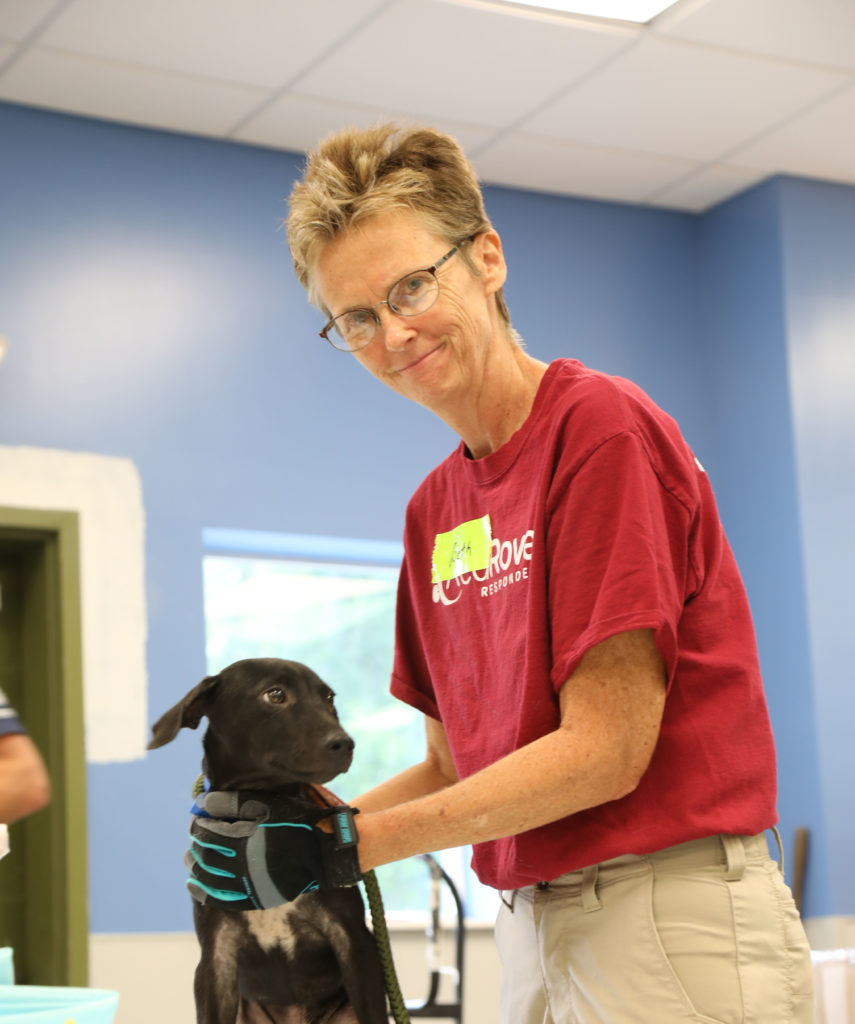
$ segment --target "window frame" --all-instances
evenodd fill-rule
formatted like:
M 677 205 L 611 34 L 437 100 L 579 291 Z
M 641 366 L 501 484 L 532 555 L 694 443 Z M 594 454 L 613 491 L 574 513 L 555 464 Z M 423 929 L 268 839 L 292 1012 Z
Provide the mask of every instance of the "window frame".
M 203 529 L 203 576 L 206 655 L 209 641 L 208 596 L 205 580 L 205 561 L 209 558 L 255 559 L 331 566 L 399 568 L 403 557 L 403 544 L 391 541 L 212 527 Z M 435 854 L 457 887 L 466 912 L 467 925 L 492 925 L 500 894 L 495 893 L 495 907 L 489 906 L 493 892 L 480 884 L 469 866 L 471 851 L 468 847 L 460 847 Z M 423 926 L 422 911 L 415 908 L 405 911 L 390 911 L 390 920 L 398 927 Z M 386 689 L 391 706 L 400 705 Z

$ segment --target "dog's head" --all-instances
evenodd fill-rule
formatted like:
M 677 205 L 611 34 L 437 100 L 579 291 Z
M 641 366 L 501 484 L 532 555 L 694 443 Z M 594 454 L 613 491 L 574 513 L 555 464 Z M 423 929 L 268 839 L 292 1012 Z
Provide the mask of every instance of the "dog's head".
M 275 658 L 260 658 L 237 661 L 214 676 L 206 677 L 154 724 L 149 750 L 171 742 L 182 727 L 197 728 L 203 715 L 209 719 L 204 739 L 205 771 L 213 789 L 275 789 L 295 784 L 325 784 L 350 767 L 355 743 L 338 722 L 332 689 L 304 664 Z

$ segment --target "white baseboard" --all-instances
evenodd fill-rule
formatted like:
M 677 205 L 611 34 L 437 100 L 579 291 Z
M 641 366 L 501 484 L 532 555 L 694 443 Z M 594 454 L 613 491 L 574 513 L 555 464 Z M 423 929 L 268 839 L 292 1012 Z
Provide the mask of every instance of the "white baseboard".
M 188 1024 L 195 1019 L 193 996 L 193 977 L 198 957 L 198 948 L 194 933 L 94 934 L 90 936 L 90 986 L 119 991 L 120 1000 L 115 1024 Z M 464 985 L 465 1020 L 476 1021 L 498 1021 L 500 967 L 491 929 L 473 927 L 466 933 Z M 429 972 L 425 955 L 426 941 L 422 930 L 396 929 L 390 933 L 395 965 L 404 998 L 422 999 L 427 995 Z M 442 946 L 442 963 L 452 963 L 453 952 Z M 440 998 L 449 998 L 451 993 L 441 990 Z
M 198 956 L 195 933 L 94 934 L 90 936 L 90 960 L 89 983 L 92 987 L 117 991 L 121 994 L 115 1024 L 150 1024 L 155 1021 L 159 1024 L 188 1024 L 195 1019 L 193 992 L 193 978 Z
M 193 976 L 198 957 L 195 935 L 191 932 L 177 933 L 97 934 L 90 936 L 90 986 L 120 991 L 120 1001 L 115 1024 L 186 1024 L 195 1019 L 193 1000 Z M 465 1019 L 477 1022 L 498 1020 L 498 1000 L 500 969 L 491 929 L 472 927 L 467 933 L 464 985 Z M 428 969 L 425 959 L 425 938 L 420 930 L 394 928 L 391 934 L 394 958 L 402 990 L 407 998 L 422 998 L 427 992 Z M 804 923 L 812 950 L 855 948 L 855 916 L 807 918 Z M 443 949 L 443 963 L 450 963 L 450 950 Z

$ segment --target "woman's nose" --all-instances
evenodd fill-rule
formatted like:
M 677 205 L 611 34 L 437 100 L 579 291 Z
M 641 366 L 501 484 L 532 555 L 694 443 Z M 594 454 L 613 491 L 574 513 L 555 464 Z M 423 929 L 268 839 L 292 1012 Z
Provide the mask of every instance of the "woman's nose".
M 401 351 L 416 333 L 414 326 L 408 322 L 409 319 L 393 312 L 385 303 L 383 309 L 377 311 L 380 329 L 385 347 L 391 351 Z

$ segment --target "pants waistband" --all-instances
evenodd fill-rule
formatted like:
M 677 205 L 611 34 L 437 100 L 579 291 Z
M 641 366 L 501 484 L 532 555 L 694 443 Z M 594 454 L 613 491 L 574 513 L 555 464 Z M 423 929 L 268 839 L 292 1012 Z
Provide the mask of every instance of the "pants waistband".
M 748 863 L 765 863 L 770 858 L 765 835 L 743 836 L 721 834 L 683 843 L 644 855 L 626 854 L 559 876 L 554 880 L 541 882 L 521 890 L 500 893 L 502 900 L 512 911 L 515 898 L 518 892 L 526 893 L 530 899 L 535 891 L 554 890 L 556 894 L 571 895 L 574 889 L 580 894 L 583 908 L 587 913 L 601 906 L 597 891 L 600 886 L 647 870 L 650 863 L 662 870 L 690 870 L 717 864 L 725 868 L 724 878 L 728 881 L 737 881 L 742 878 Z M 784 870 L 782 842 L 777 828 L 772 828 L 779 855 L 780 870 Z

